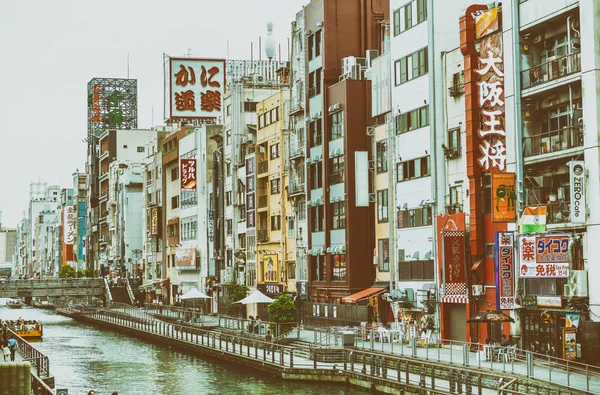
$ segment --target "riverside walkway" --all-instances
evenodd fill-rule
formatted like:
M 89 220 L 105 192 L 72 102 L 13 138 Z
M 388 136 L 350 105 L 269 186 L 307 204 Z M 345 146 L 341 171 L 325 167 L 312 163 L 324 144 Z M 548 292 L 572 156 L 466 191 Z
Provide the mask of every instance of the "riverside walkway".
M 192 322 L 178 323 L 163 321 L 156 316 L 167 316 L 168 308 L 162 307 L 159 315 L 151 308 L 146 310 L 133 308 L 129 306 L 114 306 L 105 309 L 73 307 L 57 309 L 60 313 L 70 315 L 77 319 L 193 352 L 237 363 L 277 375 L 285 379 L 341 382 L 386 393 L 473 394 L 574 394 L 599 393 L 595 386 L 600 379 L 596 372 L 587 372 L 587 377 L 571 369 L 566 376 L 561 377 L 562 366 L 552 366 L 550 380 L 537 376 L 535 370 L 541 371 L 540 361 L 536 366 L 535 358 L 527 364 L 534 371 L 529 370 L 518 360 L 508 364 L 480 361 L 472 364 L 468 349 L 455 344 L 449 346 L 417 348 L 378 342 L 356 342 L 352 347 L 338 348 L 318 344 L 316 332 L 297 329 L 278 339 L 276 343 L 266 344 L 263 338 L 246 333 L 243 320 L 226 317 L 189 316 L 196 313 L 180 309 L 176 314 L 185 313 Z M 303 342 L 309 346 L 297 346 L 289 343 L 294 341 Z

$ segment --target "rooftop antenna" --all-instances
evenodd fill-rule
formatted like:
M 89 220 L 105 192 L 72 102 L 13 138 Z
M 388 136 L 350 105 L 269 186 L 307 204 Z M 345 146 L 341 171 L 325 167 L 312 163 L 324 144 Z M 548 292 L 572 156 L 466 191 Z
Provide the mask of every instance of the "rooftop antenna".
M 267 34 L 265 42 L 265 53 L 270 62 L 275 55 L 276 50 L 275 43 L 273 35 L 273 22 L 269 21 L 268 23 L 267 21 Z
M 190 57 L 194 55 L 196 55 L 191 53 L 191 48 L 187 47 L 186 46 L 187 50 L 187 53 L 184 54 L 184 56 Z

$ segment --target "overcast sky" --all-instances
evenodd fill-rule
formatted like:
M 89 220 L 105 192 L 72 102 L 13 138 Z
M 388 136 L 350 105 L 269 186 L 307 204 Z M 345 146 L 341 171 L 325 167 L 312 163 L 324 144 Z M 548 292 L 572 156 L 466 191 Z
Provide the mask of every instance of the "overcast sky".
M 266 21 L 273 20 L 275 41 L 281 43 L 282 53 L 287 53 L 287 41 L 295 15 L 309 0 L 180 0 L 175 2 L 156 0 L 105 0 L 101 1 L 75 0 L 0 0 L 0 209 L 5 227 L 14 227 L 27 209 L 30 181 L 43 181 L 63 187 L 72 187 L 72 175 L 77 169 L 85 171 L 86 145 L 82 142 L 87 132 L 87 82 L 94 77 L 127 78 L 127 53 L 129 53 L 129 77 L 138 80 L 138 127 L 145 128 L 162 124 L 163 94 L 162 53 L 178 57 L 189 51 L 199 57 L 227 57 L 227 39 L 229 43 L 229 57 L 233 59 L 250 59 L 251 42 L 255 43 L 255 60 L 258 56 L 258 36 L 266 36 Z

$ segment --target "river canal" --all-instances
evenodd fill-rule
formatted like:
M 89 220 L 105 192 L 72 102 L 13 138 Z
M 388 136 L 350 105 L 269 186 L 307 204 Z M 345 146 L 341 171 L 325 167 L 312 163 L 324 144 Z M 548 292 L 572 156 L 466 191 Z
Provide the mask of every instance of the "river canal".
M 43 341 L 33 345 L 49 357 L 51 375 L 55 376 L 56 388 L 67 388 L 70 395 L 86 395 L 90 389 L 94 389 L 97 395 L 108 395 L 115 391 L 122 395 L 149 394 L 181 395 L 194 394 L 295 394 L 366 394 L 358 389 L 328 384 L 284 381 L 240 366 L 194 356 L 170 348 L 116 333 L 104 331 L 57 314 L 51 310 L 44 310 L 27 307 L 19 310 L 13 310 L 0 305 L 0 320 L 15 320 L 21 317 L 26 320 L 36 320 L 45 324 Z

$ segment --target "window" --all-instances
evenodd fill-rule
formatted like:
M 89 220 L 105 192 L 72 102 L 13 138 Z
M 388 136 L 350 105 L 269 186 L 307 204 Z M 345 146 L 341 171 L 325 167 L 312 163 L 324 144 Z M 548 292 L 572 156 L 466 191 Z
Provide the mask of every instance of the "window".
M 238 235 L 238 242 L 239 248 L 244 249 L 246 248 L 246 238 L 245 234 L 242 234 Z
M 239 208 L 239 221 L 244 221 L 246 218 L 246 206 L 244 205 L 240 205 Z
M 415 260 L 407 261 L 401 260 L 398 265 L 399 270 L 398 277 L 400 281 L 427 281 L 434 280 L 434 265 L 433 260 Z
M 322 30 L 319 30 L 314 33 L 308 37 L 308 52 L 309 60 L 311 60 L 321 55 L 321 48 Z
M 376 165 L 377 173 L 382 173 L 388 171 L 387 150 L 387 144 L 386 140 L 381 140 L 376 143 Z
M 424 208 L 408 209 L 398 211 L 398 229 L 426 226 L 432 225 L 432 211 L 431 207 L 422 207 Z
M 181 229 L 181 240 L 194 240 L 197 235 L 197 221 L 195 216 L 186 217 L 181 219 L 180 227 Z
M 344 137 L 344 114 L 342 110 L 330 115 L 330 122 L 331 126 L 330 135 L 330 140 L 335 140 Z
M 275 194 L 279 194 L 281 190 L 281 187 L 280 178 L 277 178 L 270 181 L 270 190 L 272 195 Z
M 197 193 L 195 192 L 181 192 L 180 205 L 184 208 L 195 206 L 197 203 Z
M 176 168 L 171 169 L 171 181 L 177 180 L 178 178 L 178 172 L 179 168 L 178 167 L 174 167 Z
M 247 101 L 245 102 L 244 103 L 244 111 L 247 112 L 256 112 L 257 104 L 257 102 Z
M 428 72 L 428 49 L 426 47 L 395 61 L 394 65 L 395 85 L 399 85 L 424 75 Z
M 226 140 L 225 144 L 227 145 L 231 145 L 231 130 L 227 130 L 226 133 Z
M 226 231 L 228 236 L 232 235 L 233 226 L 233 222 L 232 219 L 227 219 L 226 222 Z
M 310 256 L 310 261 L 311 277 L 312 281 L 326 281 L 326 274 L 325 255 L 317 255 L 315 256 Z
M 123 148 L 126 149 L 128 148 L 128 145 L 123 145 Z
M 383 223 L 388 222 L 389 213 L 388 200 L 388 189 L 380 190 L 377 193 L 378 220 L 379 223 Z
M 427 19 L 427 0 L 418 0 L 416 1 L 417 9 L 417 24 L 421 23 Z
M 494 258 L 495 254 L 494 255 L 495 245 L 494 243 L 485 243 L 485 252 L 486 258 Z
M 288 279 L 295 279 L 296 277 L 296 264 L 293 262 L 289 262 L 288 264 L 287 273 Z
M 309 98 L 319 94 L 321 93 L 321 69 L 318 69 L 313 72 L 309 74 L 309 90 L 308 94 Z
M 258 129 L 262 129 L 265 125 L 264 124 L 265 116 L 266 115 L 262 114 L 258 116 Z
M 305 197 L 303 196 L 298 200 L 297 207 L 297 212 L 298 220 L 301 221 L 306 220 L 306 204 Z
M 395 117 L 396 129 L 396 134 L 400 134 L 424 127 L 429 125 L 429 106 L 425 106 L 406 113 L 400 114 Z
M 275 216 L 271 216 L 271 231 L 277 231 L 281 230 L 281 216 L 279 215 L 273 215 Z
M 324 225 L 325 220 L 324 215 L 324 205 L 318 205 L 310 207 L 311 217 L 311 232 L 320 232 L 324 231 Z
M 394 36 L 395 36 L 399 35 L 401 31 L 400 28 L 400 9 L 398 9 L 393 12 Z
M 230 116 L 231 114 L 231 104 L 228 104 L 226 108 L 226 116 Z
M 227 176 L 231 176 L 231 163 L 226 163 L 226 174 Z
M 322 143 L 322 128 L 320 120 L 316 120 L 316 121 L 311 122 L 310 121 L 309 126 L 310 146 L 313 147 L 320 146 Z
M 378 264 L 380 272 L 389 272 L 390 268 L 389 263 L 390 265 L 389 252 L 389 239 L 387 238 L 385 239 L 379 239 L 378 242 L 377 252 L 378 256 Z
M 338 202 L 331 204 L 332 214 L 333 212 L 332 218 L 331 216 L 332 220 L 331 229 L 345 229 L 346 223 L 345 202 Z
M 407 30 L 411 28 L 413 26 L 412 15 L 412 8 L 413 2 L 411 2 L 402 7 L 404 16 L 404 29 L 402 30 Z
M 418 178 L 425 177 L 430 175 L 430 156 L 418 158 L 415 159 L 397 163 L 397 181 L 400 182 L 412 179 Z
M 272 160 L 280 157 L 280 143 L 277 143 L 270 146 L 270 159 Z
M 295 217 L 293 216 L 288 216 L 287 219 L 287 237 L 290 238 L 294 238 L 295 236 Z
M 343 155 L 330 159 L 329 160 L 329 166 L 330 170 L 329 179 L 329 184 L 333 185 L 334 184 L 343 183 L 345 180 L 345 167 L 344 165 L 345 157 L 346 156 Z
M 463 92 L 464 94 L 464 74 L 461 70 L 460 72 L 454 73 L 452 77 L 452 85 L 449 89 L 449 93 L 451 97 L 453 97 L 460 96 Z
M 179 196 L 173 196 L 171 199 L 171 208 L 174 209 L 178 208 L 179 206 Z
M 456 154 L 457 156 L 460 152 L 460 128 L 453 128 L 447 131 L 447 148 L 449 152 L 445 152 L 446 154 L 447 155 L 452 154 Z
M 344 254 L 331 255 L 332 269 L 332 281 L 346 281 L 346 273 L 347 269 L 346 260 L 346 255 Z
M 228 206 L 232 205 L 232 191 L 226 191 L 225 194 L 225 202 L 226 206 Z
M 138 146 L 137 148 L 137 152 L 140 153 L 144 153 L 145 151 L 144 147 L 142 146 Z
M 322 161 L 319 161 L 319 162 L 311 164 L 310 167 L 310 183 L 311 189 L 317 189 L 322 188 Z
M 452 186 L 449 189 L 449 203 L 450 207 L 446 208 L 449 213 L 456 213 L 462 211 L 461 204 L 462 206 L 462 185 Z

